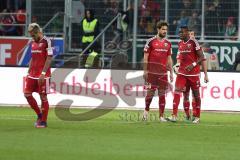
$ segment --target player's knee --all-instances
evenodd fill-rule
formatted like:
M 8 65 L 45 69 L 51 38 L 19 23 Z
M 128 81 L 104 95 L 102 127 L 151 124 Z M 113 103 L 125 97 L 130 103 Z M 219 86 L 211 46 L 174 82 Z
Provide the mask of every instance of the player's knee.
M 148 90 L 147 95 L 148 96 L 154 96 L 155 90 Z
M 188 100 L 189 102 L 189 95 L 187 95 L 183 94 L 183 98 L 184 96 L 183 100 L 187 102 Z
M 193 91 L 193 96 L 194 98 L 199 97 L 200 93 L 199 94 L 199 90 L 193 90 L 192 93 Z
M 189 92 L 183 92 L 184 99 L 187 99 L 188 101 L 189 97 Z
M 158 92 L 158 96 L 162 96 L 165 95 L 165 90 L 159 90 Z
M 27 98 L 32 96 L 32 94 L 30 93 L 24 93 L 24 97 Z
M 41 94 L 40 97 L 41 101 L 47 101 L 47 95 L 45 94 Z
M 180 88 L 177 88 L 176 86 L 175 91 L 175 92 L 180 93 L 178 92 L 182 92 L 184 91 Z
M 147 94 L 147 97 L 154 97 L 154 95 L 152 94 Z
M 195 102 L 195 99 L 193 95 L 192 100 L 192 102 Z
M 197 102 L 197 101 L 201 101 L 200 94 L 198 90 L 193 90 L 193 100 Z

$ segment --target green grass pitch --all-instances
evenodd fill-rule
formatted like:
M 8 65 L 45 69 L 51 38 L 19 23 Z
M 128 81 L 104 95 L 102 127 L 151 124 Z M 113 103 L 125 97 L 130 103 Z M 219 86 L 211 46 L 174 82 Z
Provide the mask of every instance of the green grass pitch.
M 240 114 L 220 113 L 206 112 L 202 113 L 201 123 L 197 125 L 185 122 L 170 123 L 161 123 L 154 119 L 146 123 L 138 120 L 138 116 L 141 112 L 139 111 L 115 110 L 99 118 L 88 121 L 80 122 L 72 122 L 59 120 L 56 116 L 53 109 L 50 110 L 48 128 L 44 129 L 37 129 L 33 127 L 35 119 L 33 112 L 30 108 L 4 107 L 0 107 L 0 160 L 80 160 L 240 160 Z M 85 108 L 72 111 L 75 112 L 86 112 Z M 157 112 L 152 111 L 151 113 L 157 115 Z

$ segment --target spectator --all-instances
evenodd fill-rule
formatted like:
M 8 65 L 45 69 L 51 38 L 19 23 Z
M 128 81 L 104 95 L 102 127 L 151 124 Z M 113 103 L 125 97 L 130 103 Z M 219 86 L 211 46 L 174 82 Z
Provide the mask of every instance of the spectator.
M 119 7 L 117 6 L 119 6 L 119 2 L 116 0 L 107 0 L 104 2 L 106 7 L 107 7 L 104 13 L 105 15 L 109 15 L 113 16 L 113 17 L 117 15 L 119 11 Z
M 119 1 L 117 0 L 105 0 L 104 3 L 106 10 L 105 8 L 104 14 L 104 18 L 102 19 L 104 24 L 106 24 L 102 27 L 105 27 L 111 20 L 112 22 L 112 20 L 119 12 Z M 106 40 L 113 40 L 109 37 L 119 37 L 120 34 L 118 28 L 119 27 L 116 21 L 112 24 L 111 29 L 107 30 L 106 35 Z
M 155 32 L 156 21 L 157 22 L 159 21 L 160 13 L 160 4 L 157 2 L 153 0 L 143 0 L 140 7 L 140 31 L 143 31 L 145 33 L 151 34 Z
M 224 28 L 224 32 L 225 40 L 237 40 L 237 27 L 235 23 L 234 22 L 234 17 L 228 17 L 226 25 Z
M 186 14 L 186 16 L 190 17 L 192 12 L 192 10 L 196 9 L 194 8 L 194 4 L 192 0 L 182 0 L 182 5 L 181 10 L 185 10 Z
M 201 45 L 204 55 L 206 56 L 207 62 L 207 69 L 210 70 L 218 70 L 220 69 L 219 64 L 218 55 L 213 51 L 215 50 L 211 49 L 209 44 L 208 43 L 204 43 Z
M 198 16 L 198 13 L 195 9 L 192 13 L 192 15 L 189 19 L 188 24 L 189 29 L 193 31 L 194 31 L 195 35 L 200 35 L 200 30 L 201 22 Z
M 187 16 L 186 17 L 186 12 L 184 9 L 182 12 L 181 10 L 181 15 L 179 20 L 175 22 L 177 23 L 177 25 L 176 32 L 175 30 L 175 35 L 178 35 L 179 33 L 180 27 L 183 26 L 187 26 L 188 24 L 188 20 L 189 20 Z
M 98 18 L 97 20 L 94 16 L 94 11 L 89 9 L 85 11 L 85 18 L 82 20 L 81 25 L 82 42 L 82 49 L 85 49 L 94 39 L 99 33 L 99 23 Z
M 26 22 L 26 16 L 25 15 L 26 11 L 22 9 L 18 9 L 20 10 L 17 10 L 16 20 L 18 24 L 25 24 Z M 18 35 L 23 35 L 24 31 L 24 27 L 22 26 L 18 26 L 17 29 Z
M 16 26 L 10 25 L 12 24 L 16 24 L 16 20 L 14 16 L 9 13 L 11 12 L 7 9 L 4 9 L 2 13 L 4 14 L 0 17 L 0 23 L 4 24 L 0 27 L 1 30 L 0 31 L 1 35 L 10 36 L 16 36 L 17 34 L 17 30 Z M 10 14 L 7 14 L 8 13 Z
M 99 20 L 94 17 L 94 13 L 93 10 L 89 10 L 89 9 L 85 11 L 85 17 L 82 21 L 81 25 L 82 43 L 82 49 L 84 50 L 89 44 L 93 42 L 96 37 L 99 33 Z M 94 51 L 97 52 L 98 52 L 97 42 L 91 46 L 90 49 L 89 49 L 85 52 L 83 56 L 82 65 L 85 65 L 85 63 L 89 54 Z
M 233 70 L 238 71 L 240 71 L 240 51 L 238 51 L 236 55 L 235 61 L 233 65 Z
M 207 3 L 206 9 L 205 22 L 205 35 L 210 37 L 210 39 L 214 39 L 210 36 L 218 36 L 221 32 L 219 18 L 218 7 L 218 3 Z
M 152 34 L 154 31 L 154 27 L 156 23 L 156 21 L 152 16 L 151 18 L 151 14 L 150 11 L 147 11 L 143 14 L 145 14 L 144 16 L 140 18 L 140 25 L 139 23 L 140 27 L 140 31 L 141 31 L 146 34 Z
M 169 30 L 169 34 L 172 35 L 176 34 L 176 30 L 181 14 L 182 11 L 185 11 L 185 13 L 184 13 L 186 17 L 190 17 L 192 13 L 192 10 L 196 10 L 195 5 L 196 0 L 172 0 L 170 1 L 169 2 L 169 24 L 170 22 Z
M 133 3 L 130 3 L 130 4 L 126 11 L 122 11 L 121 14 L 122 14 L 121 25 L 123 33 L 125 31 L 130 31 L 128 32 L 132 33 L 133 23 L 133 18 L 134 12 Z

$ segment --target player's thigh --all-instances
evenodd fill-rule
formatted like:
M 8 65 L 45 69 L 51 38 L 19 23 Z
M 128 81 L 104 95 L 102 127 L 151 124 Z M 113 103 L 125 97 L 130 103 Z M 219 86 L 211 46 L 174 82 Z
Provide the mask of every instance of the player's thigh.
M 193 96 L 194 97 L 199 97 L 200 92 L 199 94 L 200 83 L 200 79 L 199 76 L 191 76 L 193 77 L 188 77 L 188 82 L 190 85 L 192 90 Z
M 185 101 L 189 101 L 190 87 L 190 86 L 187 82 L 185 88 L 185 89 L 183 93 L 183 97 Z
M 191 76 L 187 77 L 187 83 L 191 86 L 189 87 L 193 90 L 198 90 L 199 89 L 201 85 L 200 84 L 200 80 L 199 76 Z
M 24 94 L 32 93 L 37 91 L 38 82 L 37 79 L 34 79 L 27 77 L 24 79 L 24 89 L 23 90 Z
M 50 78 L 46 78 L 48 79 L 44 79 L 44 83 L 40 84 L 38 82 L 38 93 L 41 94 L 49 94 L 50 90 Z
M 168 89 L 169 85 L 169 83 L 167 75 L 161 75 L 163 76 L 159 76 L 158 81 L 158 89 L 161 90 L 165 90 L 166 91 Z
M 187 82 L 186 76 L 182 75 L 180 75 L 178 74 L 176 79 L 175 86 L 175 91 L 183 91 L 181 92 L 185 91 L 186 87 L 186 80 Z
M 171 89 L 170 84 L 169 84 L 167 75 L 161 75 L 163 76 L 159 76 L 158 81 L 159 85 L 158 83 L 158 95 L 163 95 L 168 91 L 166 90 Z
M 148 88 L 147 91 L 147 96 L 149 96 L 153 97 L 155 93 L 155 90 L 157 89 Z
M 159 85 L 158 80 L 158 75 L 154 74 L 148 74 L 147 83 L 149 84 L 149 88 L 152 90 L 156 90 L 158 87 L 158 83 Z
M 47 94 L 45 93 L 39 93 L 41 101 L 48 101 L 47 96 Z

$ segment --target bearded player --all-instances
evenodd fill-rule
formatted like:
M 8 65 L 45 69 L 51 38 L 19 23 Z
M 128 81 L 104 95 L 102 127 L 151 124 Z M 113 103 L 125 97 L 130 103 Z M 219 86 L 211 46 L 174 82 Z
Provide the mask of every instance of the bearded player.
M 173 81 L 172 60 L 171 56 L 172 54 L 172 46 L 170 42 L 165 38 L 167 33 L 168 28 L 168 24 L 165 22 L 158 22 L 157 25 L 157 35 L 149 39 L 146 43 L 144 50 L 144 76 L 143 74 L 144 79 L 147 84 L 147 94 L 145 98 L 145 109 L 143 115 L 143 120 L 147 120 L 148 118 L 148 114 L 151 102 L 155 93 L 155 90 L 158 90 L 159 102 L 159 120 L 162 122 L 166 122 L 166 119 L 164 118 L 165 100 L 165 94 L 167 90 L 169 85 L 168 80 L 168 76 L 167 72 L 169 69 L 170 73 L 170 79 L 171 83 Z
M 200 46 L 196 39 L 192 39 L 189 35 L 189 31 L 187 26 L 182 26 L 180 29 L 179 35 L 181 40 L 178 44 L 179 58 L 179 68 L 175 84 L 175 89 L 173 103 L 173 111 L 172 116 L 168 118 L 170 121 L 175 122 L 177 121 L 178 109 L 180 98 L 181 93 L 185 91 L 188 86 L 191 88 L 196 105 L 195 112 L 195 118 L 192 123 L 199 123 L 200 121 L 200 114 L 201 102 L 199 89 L 200 85 L 200 66 L 202 62 L 204 59 L 204 55 Z
M 35 124 L 36 129 L 37 128 L 46 128 L 47 126 L 47 121 L 49 106 L 47 95 L 49 92 L 50 77 L 51 75 L 50 66 L 52 58 L 53 52 L 50 39 L 44 36 L 39 25 L 37 23 L 33 23 L 28 26 L 28 31 L 31 37 L 32 37 L 31 50 L 31 59 L 29 63 L 29 67 L 28 74 L 25 80 L 24 91 L 24 95 L 26 98 L 30 106 L 35 112 L 37 116 L 37 120 Z M 36 92 L 40 95 L 41 103 L 41 111 L 38 106 L 37 102 L 31 93 Z

